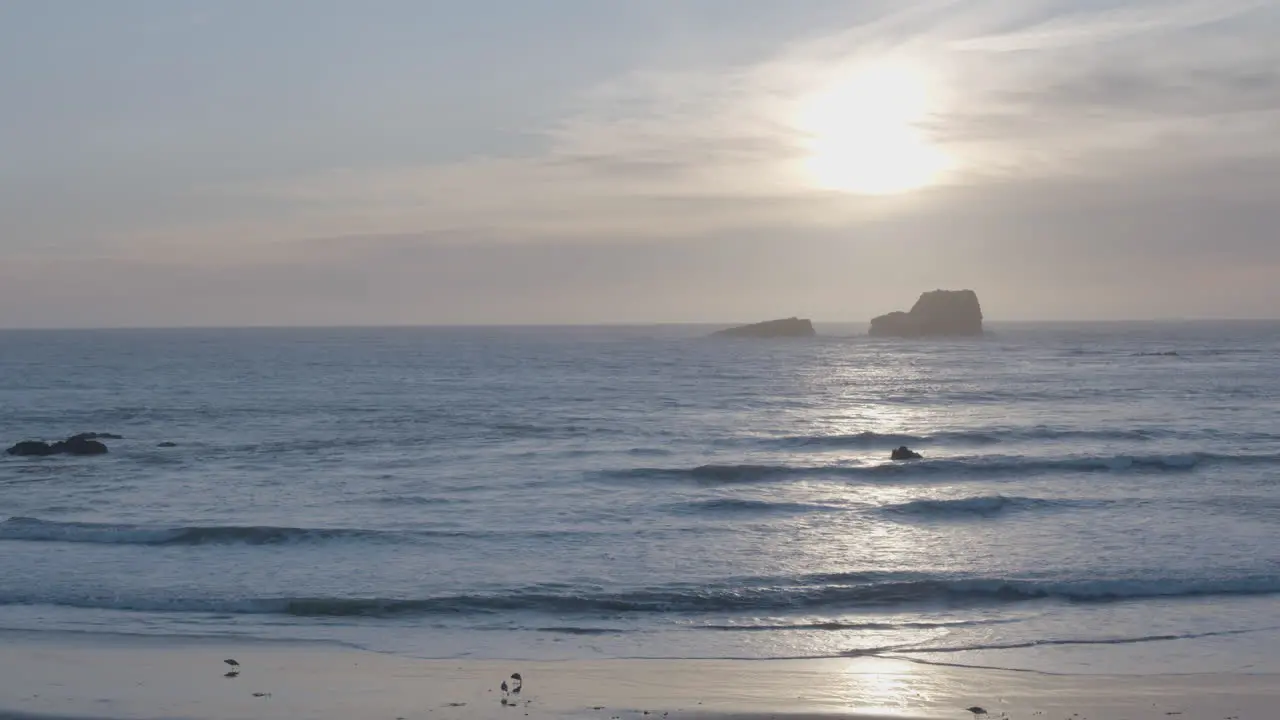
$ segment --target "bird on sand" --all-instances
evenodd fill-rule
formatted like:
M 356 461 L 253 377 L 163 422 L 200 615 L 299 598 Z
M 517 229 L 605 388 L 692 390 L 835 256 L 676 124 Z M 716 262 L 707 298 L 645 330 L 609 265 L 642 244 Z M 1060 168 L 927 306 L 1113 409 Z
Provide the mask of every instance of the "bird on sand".
M 234 659 L 227 659 L 223 662 L 229 666 L 230 666 L 230 670 L 224 675 L 227 677 L 236 677 L 240 671 L 240 664 Z
M 523 681 L 520 673 L 514 673 L 509 677 L 513 682 L 511 692 L 513 694 L 518 694 L 521 692 Z
M 973 706 L 965 709 L 972 713 L 975 717 L 980 716 L 984 716 L 988 714 L 988 711 L 983 708 L 979 706 Z

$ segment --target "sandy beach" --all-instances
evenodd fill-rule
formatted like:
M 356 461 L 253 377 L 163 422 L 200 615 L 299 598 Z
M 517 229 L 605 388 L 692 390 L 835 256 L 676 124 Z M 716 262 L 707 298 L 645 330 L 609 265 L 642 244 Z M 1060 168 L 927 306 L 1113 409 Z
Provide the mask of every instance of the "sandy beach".
M 1280 678 L 1270 675 L 1068 676 L 944 667 L 870 658 L 785 661 L 619 660 L 559 662 L 420 660 L 319 644 L 236 643 L 113 636 L 50 636 L 9 632 L 0 638 L 0 717 L 163 718 L 379 718 L 389 720 L 420 718 L 578 717 L 605 720 L 656 717 L 751 717 L 972 718 L 969 707 L 980 706 L 992 717 L 1136 720 L 1177 717 L 1187 720 L 1270 719 L 1280 696 Z M 499 684 L 514 671 L 524 676 L 524 690 L 504 706 Z M 226 658 L 240 662 L 239 676 L 227 677 Z

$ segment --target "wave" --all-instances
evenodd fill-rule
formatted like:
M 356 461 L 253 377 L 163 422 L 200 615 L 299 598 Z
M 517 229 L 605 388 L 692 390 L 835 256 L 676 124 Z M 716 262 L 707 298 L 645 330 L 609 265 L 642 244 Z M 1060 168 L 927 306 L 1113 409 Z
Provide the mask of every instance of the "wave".
M 820 473 L 830 468 L 807 468 L 782 465 L 731 464 L 710 464 L 689 468 L 670 468 L 640 467 L 618 470 L 604 471 L 601 476 L 619 479 L 688 479 L 716 483 L 752 482 L 809 471 Z
M 571 635 L 586 636 L 596 636 L 622 634 L 629 631 L 619 628 L 582 627 L 568 626 L 560 626 L 556 627 L 541 627 L 536 629 L 537 632 Z
M 855 465 L 729 464 L 710 464 L 684 468 L 640 467 L 604 471 L 600 477 L 623 480 L 690 480 L 712 484 L 750 483 L 803 477 L 832 477 L 851 480 L 868 480 L 921 477 L 940 475 L 986 477 L 1012 475 L 1024 476 L 1055 473 L 1084 473 L 1103 472 L 1126 473 L 1189 472 L 1204 464 L 1247 464 L 1280 463 L 1280 454 L 1248 455 L 1232 455 L 1204 453 L 1185 454 L 1048 457 L 1006 456 L 969 457 Z
M 1106 638 L 1047 638 L 1005 643 L 980 643 L 957 645 L 929 646 L 903 646 L 899 645 L 855 650 L 842 653 L 844 657 L 857 657 L 895 655 L 904 656 L 930 654 L 946 654 L 979 651 L 1024 649 L 1047 646 L 1121 645 L 1241 635 L 1272 631 L 1277 627 L 1260 627 L 1256 628 L 1202 632 L 1196 633 L 1168 634 Z
M 438 505 L 465 502 L 453 498 L 435 497 L 416 495 L 386 495 L 362 500 L 360 502 L 398 506 L 409 505 Z
M 381 543 L 412 543 L 453 538 L 467 540 L 496 537 L 516 537 L 527 540 L 566 539 L 593 541 L 609 531 L 584 529 L 542 530 L 521 530 L 507 529 L 474 531 L 438 529 L 392 530 L 266 526 L 169 526 L 49 521 L 28 517 L 11 517 L 0 523 L 0 541 L 56 542 L 119 545 L 164 546 L 241 545 L 268 545 L 310 543 L 333 541 L 357 541 Z
M 490 424 L 485 422 L 479 422 L 474 424 L 484 427 L 501 434 L 517 438 L 576 437 L 604 433 L 606 429 L 579 424 L 549 425 L 515 422 L 502 422 Z
M 1036 426 L 1023 428 L 1003 428 L 978 431 L 944 431 L 932 433 L 891 433 L 865 432 L 850 434 L 813 434 L 784 436 L 764 439 L 752 438 L 730 441 L 725 444 L 753 443 L 782 449 L 812 447 L 825 448 L 882 450 L 900 445 L 984 446 L 1031 441 L 1043 441 L 1090 440 L 1104 442 L 1147 442 L 1162 439 L 1220 437 L 1221 433 L 1208 429 L 1181 431 L 1168 428 L 1109 428 L 1087 429 Z M 1275 434 L 1246 434 L 1243 439 L 1256 440 L 1274 440 Z
M 398 534 L 372 530 L 333 528 L 310 528 L 263 526 L 187 526 L 171 527 L 83 522 L 66 522 L 48 521 L 27 517 L 12 517 L 0 524 L 0 540 L 44 541 L 82 543 L 150 545 L 186 545 L 231 544 L 263 545 L 339 539 L 380 539 Z
M 723 445 L 752 445 L 780 449 L 795 449 L 806 448 L 883 450 L 900 445 L 980 447 L 1006 443 L 1072 441 L 1122 442 L 1144 443 L 1159 440 L 1233 440 L 1239 442 L 1268 442 L 1280 439 L 1280 434 L 1261 432 L 1228 433 L 1214 428 L 1177 429 L 1166 427 L 1080 429 L 1045 426 L 1019 428 L 999 428 L 969 431 L 943 431 L 932 433 L 889 433 L 863 432 L 851 434 L 809 434 L 762 438 L 738 438 L 719 442 Z
M 871 622 L 820 621 L 789 623 L 727 624 L 716 624 L 694 625 L 689 627 L 696 630 L 731 632 L 794 631 L 890 631 L 940 629 L 980 626 L 1013 623 L 1017 621 L 1005 619 L 985 620 L 939 621 Z
M 626 454 L 638 456 L 669 456 L 675 453 L 671 450 L 663 448 L 639 447 L 627 449 Z
M 679 503 L 668 506 L 668 511 L 678 514 L 798 514 L 817 512 L 833 512 L 845 510 L 841 506 L 812 503 L 784 502 L 731 498 L 715 498 L 706 500 Z
M 785 436 L 768 439 L 761 441 L 763 445 L 786 448 L 801 447 L 846 448 L 881 449 L 898 445 L 942 443 L 973 445 L 986 445 L 1000 442 L 1000 438 L 994 435 L 980 432 L 947 432 L 932 434 L 885 433 L 866 431 L 852 434 L 818 434 Z
M 1096 507 L 1106 504 L 1106 501 L 1073 500 L 1010 496 L 996 495 L 941 499 L 925 498 L 881 507 L 880 511 L 886 514 L 931 517 L 943 517 L 976 515 L 985 516 L 1012 510 L 1045 510 Z
M 926 445 L 930 444 L 983 445 L 997 444 L 1003 440 L 999 435 L 985 432 L 943 432 L 930 434 L 884 433 L 866 431 L 852 434 L 817 434 L 784 436 L 762 440 L 761 445 L 784 448 L 809 447 L 866 449 L 880 449 L 906 444 Z
M 1218 580 L 1101 580 L 1073 582 L 971 578 L 954 579 L 892 578 L 857 575 L 816 576 L 833 582 L 818 584 L 759 585 L 669 586 L 613 593 L 568 591 L 547 586 L 519 589 L 500 593 L 448 595 L 420 598 L 390 597 L 279 597 L 245 598 L 126 597 L 118 593 L 53 597 L 19 594 L 0 595 L 0 605 L 45 605 L 130 611 L 284 615 L 300 617 L 409 617 L 443 615 L 530 613 L 554 615 L 583 615 L 613 617 L 624 614 L 667 613 L 706 614 L 816 610 L 851 610 L 944 604 L 950 607 L 1049 601 L 1099 603 L 1161 598 L 1165 599 L 1220 596 L 1270 595 L 1280 593 L 1280 576 L 1257 576 Z

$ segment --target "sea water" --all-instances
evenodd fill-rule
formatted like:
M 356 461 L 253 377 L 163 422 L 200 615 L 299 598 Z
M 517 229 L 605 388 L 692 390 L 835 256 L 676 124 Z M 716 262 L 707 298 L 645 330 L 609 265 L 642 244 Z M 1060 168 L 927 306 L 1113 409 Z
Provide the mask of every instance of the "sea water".
M 121 434 L 104 457 L 0 457 L 0 630 L 327 641 L 419 657 L 565 658 L 624 657 L 778 658 L 877 655 L 935 662 L 1067 672 L 1280 671 L 1280 323 L 1153 323 L 998 326 L 982 340 L 910 341 L 859 337 L 862 328 L 821 327 L 818 339 L 714 340 L 700 327 L 9 331 L 0 334 L 0 444 L 92 431 Z M 924 459 L 893 463 L 888 452 L 905 443 Z

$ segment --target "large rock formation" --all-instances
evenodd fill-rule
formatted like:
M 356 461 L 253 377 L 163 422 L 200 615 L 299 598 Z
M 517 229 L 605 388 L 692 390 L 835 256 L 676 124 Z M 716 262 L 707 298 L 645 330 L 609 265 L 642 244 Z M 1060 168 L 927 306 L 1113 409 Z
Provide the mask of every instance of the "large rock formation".
M 971 290 L 950 291 L 938 290 L 923 293 L 909 312 L 894 312 L 874 318 L 871 323 L 870 334 L 875 337 L 975 336 L 983 334 L 983 317 L 977 294 Z
M 731 328 L 714 333 L 714 336 L 729 337 L 771 338 L 782 337 L 811 337 L 816 334 L 811 320 L 792 317 L 790 318 L 769 321 Z

